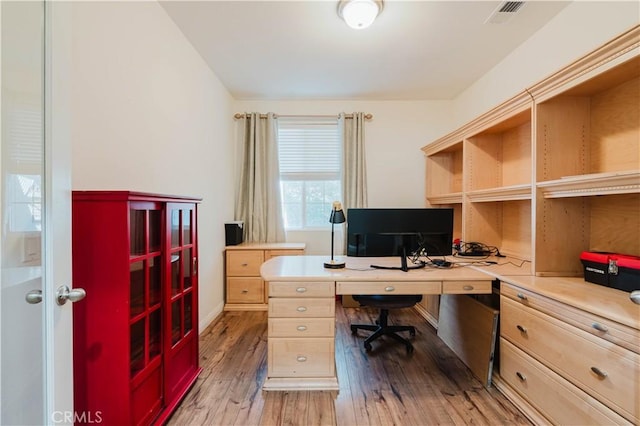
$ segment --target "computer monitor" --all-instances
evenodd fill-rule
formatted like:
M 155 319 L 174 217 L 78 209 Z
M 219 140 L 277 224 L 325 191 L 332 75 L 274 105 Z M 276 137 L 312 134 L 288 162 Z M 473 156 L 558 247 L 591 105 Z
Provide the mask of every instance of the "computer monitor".
M 421 248 L 429 256 L 443 256 L 452 254 L 453 228 L 453 209 L 449 208 L 350 208 L 347 212 L 347 255 L 374 257 L 411 255 Z

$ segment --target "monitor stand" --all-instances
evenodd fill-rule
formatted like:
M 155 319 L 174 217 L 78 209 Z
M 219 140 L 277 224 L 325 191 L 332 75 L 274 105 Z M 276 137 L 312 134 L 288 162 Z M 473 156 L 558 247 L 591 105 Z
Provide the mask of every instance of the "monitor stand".
M 370 265 L 371 268 L 378 269 L 397 270 L 401 270 L 407 272 L 412 269 L 420 269 L 425 267 L 426 265 L 423 263 L 417 265 L 413 265 L 409 266 L 407 260 L 407 255 L 406 246 L 402 244 L 401 249 L 401 267 L 393 266 Z

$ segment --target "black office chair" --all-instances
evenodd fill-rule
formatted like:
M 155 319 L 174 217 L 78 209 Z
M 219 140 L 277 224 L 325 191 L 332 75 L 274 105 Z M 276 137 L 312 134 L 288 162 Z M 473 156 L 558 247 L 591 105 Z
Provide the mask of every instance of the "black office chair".
M 408 353 L 413 352 L 413 346 L 410 341 L 395 333 L 400 332 L 409 331 L 411 337 L 415 337 L 415 329 L 413 326 L 397 325 L 388 325 L 388 318 L 389 310 L 392 309 L 411 307 L 422 300 L 422 295 L 354 295 L 353 299 L 360 303 L 361 306 L 365 306 L 374 307 L 380 309 L 380 313 L 375 325 L 371 324 L 352 324 L 351 327 L 352 334 L 356 335 L 358 329 L 373 331 L 374 333 L 368 336 L 364 343 L 365 350 L 370 352 L 372 348 L 371 342 L 383 335 L 387 335 L 400 342 L 405 344 Z

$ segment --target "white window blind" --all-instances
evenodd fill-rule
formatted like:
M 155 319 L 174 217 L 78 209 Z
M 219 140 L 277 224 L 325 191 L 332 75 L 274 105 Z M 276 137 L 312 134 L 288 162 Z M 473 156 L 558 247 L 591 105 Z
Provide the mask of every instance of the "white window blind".
M 290 118 L 280 117 L 278 121 L 278 142 L 280 177 L 280 184 L 282 192 L 282 207 L 286 229 L 300 229 L 323 228 L 328 226 L 328 219 L 333 201 L 341 199 L 342 153 L 342 139 L 339 132 L 337 118 Z
M 321 118 L 310 120 L 279 118 L 278 139 L 280 174 L 282 180 L 331 180 L 340 179 L 341 171 L 341 144 L 338 132 L 337 120 Z

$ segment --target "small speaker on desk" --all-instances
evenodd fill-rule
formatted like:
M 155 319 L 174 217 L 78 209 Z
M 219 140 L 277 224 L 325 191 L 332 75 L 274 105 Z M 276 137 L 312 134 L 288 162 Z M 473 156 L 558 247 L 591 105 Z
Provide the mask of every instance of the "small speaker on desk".
M 226 245 L 228 246 L 241 244 L 243 241 L 243 227 L 244 221 L 235 221 L 233 222 L 225 223 L 225 231 Z

